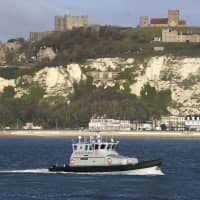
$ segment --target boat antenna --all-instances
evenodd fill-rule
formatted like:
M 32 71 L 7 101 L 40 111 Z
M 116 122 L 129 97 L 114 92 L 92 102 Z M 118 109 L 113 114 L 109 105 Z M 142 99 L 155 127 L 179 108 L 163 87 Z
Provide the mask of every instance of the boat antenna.
M 79 136 L 78 135 L 78 139 L 79 145 L 81 142 L 81 138 L 83 137 Z
M 100 134 L 97 134 L 97 142 L 100 143 L 101 142 L 101 138 Z

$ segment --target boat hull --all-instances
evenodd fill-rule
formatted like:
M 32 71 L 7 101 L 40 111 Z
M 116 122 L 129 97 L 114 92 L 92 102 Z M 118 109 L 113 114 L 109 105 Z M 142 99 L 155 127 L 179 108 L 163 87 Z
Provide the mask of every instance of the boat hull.
M 123 165 L 119 165 L 101 166 L 73 166 L 73 167 L 68 165 L 62 166 L 58 166 L 54 165 L 49 167 L 49 171 L 54 172 L 62 172 L 81 173 L 97 173 L 116 172 L 131 172 L 131 171 L 144 169 L 151 168 L 160 169 L 162 162 L 161 160 L 153 160 L 149 161 L 146 161 L 140 162 L 134 165 L 133 164 Z

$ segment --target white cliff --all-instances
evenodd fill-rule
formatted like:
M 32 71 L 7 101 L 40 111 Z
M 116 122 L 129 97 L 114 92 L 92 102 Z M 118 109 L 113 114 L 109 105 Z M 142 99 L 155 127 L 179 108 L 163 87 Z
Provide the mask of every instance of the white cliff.
M 52 59 L 53 61 L 56 56 L 56 53 L 54 52 L 52 48 L 48 47 L 43 49 L 41 48 L 37 54 L 37 59 L 38 61 L 42 61 L 46 59 L 50 60 L 51 61 Z
M 34 81 L 39 83 L 45 90 L 46 94 L 45 97 L 54 96 L 59 96 L 68 97 L 69 94 L 73 93 L 74 89 L 73 90 L 73 85 L 76 81 L 78 84 L 81 80 L 85 80 L 87 78 L 86 77 L 82 72 L 79 65 L 77 64 L 71 64 L 64 67 L 63 66 L 55 67 L 47 67 L 43 69 L 36 73 L 34 77 Z
M 90 59 L 84 64 L 72 64 L 65 66 L 51 67 L 47 67 L 37 72 L 33 78 L 33 81 L 38 82 L 45 90 L 45 97 L 58 96 L 62 96 L 66 98 L 74 91 L 74 83 L 78 83 L 82 80 L 85 80 L 87 75 L 93 74 L 97 80 L 95 84 L 97 88 L 101 86 L 105 88 L 109 87 L 113 87 L 118 83 L 120 90 L 125 90 L 124 84 L 129 84 L 132 93 L 139 96 L 142 88 L 148 82 L 158 90 L 170 89 L 172 94 L 173 105 L 167 109 L 173 114 L 200 114 L 200 58 L 178 58 L 162 56 L 146 59 L 142 63 L 133 58 L 124 59 L 126 58 L 108 58 Z M 7 80 L 0 77 L 0 92 L 2 92 L 4 87 L 10 85 L 15 87 L 15 80 Z M 129 81 L 118 78 L 125 70 L 128 70 L 129 75 L 133 76 L 133 81 Z M 15 90 L 23 93 L 19 86 L 16 86 Z
M 200 114 L 200 58 L 176 58 L 161 56 L 163 57 L 154 57 L 149 60 L 144 74 L 139 74 L 136 79 L 137 79 L 136 83 L 132 84 L 131 87 L 132 93 L 139 95 L 142 87 L 145 83 L 149 83 L 157 88 L 157 90 L 170 89 L 172 94 L 173 101 L 177 104 L 175 108 L 169 108 L 169 111 L 173 114 Z
M 15 81 L 14 79 L 10 79 L 10 80 L 2 78 L 1 76 L 0 79 L 0 93 L 3 92 L 4 88 L 10 86 L 15 87 L 16 86 Z
M 144 61 L 144 63 L 138 63 L 132 58 L 125 59 L 121 58 L 111 58 L 91 59 L 85 68 L 90 68 L 90 70 L 97 71 L 113 71 L 122 72 L 127 69 L 133 69 L 130 73 L 135 74 L 135 82 L 130 84 L 131 93 L 136 94 L 138 97 L 142 88 L 146 83 L 150 83 L 150 85 L 155 86 L 157 90 L 161 90 L 170 89 L 172 94 L 172 99 L 176 106 L 170 107 L 167 109 L 173 114 L 195 114 L 200 113 L 200 58 L 178 58 L 163 56 L 153 57 Z M 98 82 L 97 87 L 104 85 L 104 88 L 110 87 L 114 87 L 114 79 L 111 85 L 109 82 L 103 84 Z M 124 89 L 122 84 L 119 85 L 122 90 Z

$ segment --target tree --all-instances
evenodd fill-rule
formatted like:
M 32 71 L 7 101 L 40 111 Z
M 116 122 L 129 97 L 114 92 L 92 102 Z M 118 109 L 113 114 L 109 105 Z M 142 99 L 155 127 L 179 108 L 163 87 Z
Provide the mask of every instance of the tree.
M 35 104 L 39 103 L 39 102 L 43 97 L 44 93 L 44 89 L 40 87 L 36 82 L 35 84 L 34 84 L 30 87 L 29 94 L 23 96 L 23 97 L 27 104 L 28 103 L 29 105 L 33 104 Z
M 147 111 L 149 116 L 153 116 L 158 117 L 162 114 L 168 113 L 167 112 L 167 106 L 169 106 L 171 102 L 171 92 L 170 90 L 156 91 L 155 87 L 153 87 L 148 84 L 145 84 L 140 93 L 141 97 L 140 99 Z
M 145 104 L 152 105 L 156 105 L 154 104 L 158 102 L 156 102 L 157 93 L 155 88 L 150 86 L 151 85 L 148 84 L 144 85 L 140 93 L 141 99 Z
M 13 98 L 15 94 L 15 90 L 14 87 L 10 86 L 8 86 L 4 88 L 2 96 L 4 99 L 12 99 Z

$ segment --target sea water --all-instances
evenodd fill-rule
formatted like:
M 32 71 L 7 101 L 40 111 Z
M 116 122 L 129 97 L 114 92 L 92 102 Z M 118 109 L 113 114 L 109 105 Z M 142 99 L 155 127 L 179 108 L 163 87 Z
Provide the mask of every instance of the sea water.
M 62 165 L 69 157 L 71 153 L 71 140 L 62 138 L 58 139 L 12 139 L 0 138 L 0 200 L 77 200 L 99 200 L 114 199 L 118 200 L 123 199 L 136 199 L 147 200 L 151 199 L 176 200 L 200 199 L 200 140 L 169 140 L 147 139 L 120 139 L 120 145 L 118 150 L 122 155 L 137 156 L 140 160 L 163 159 L 162 172 L 155 174 L 144 172 L 141 174 L 137 172 L 129 176 L 125 175 L 107 174 L 83 174 L 61 173 L 49 173 L 48 166 L 56 163 Z

